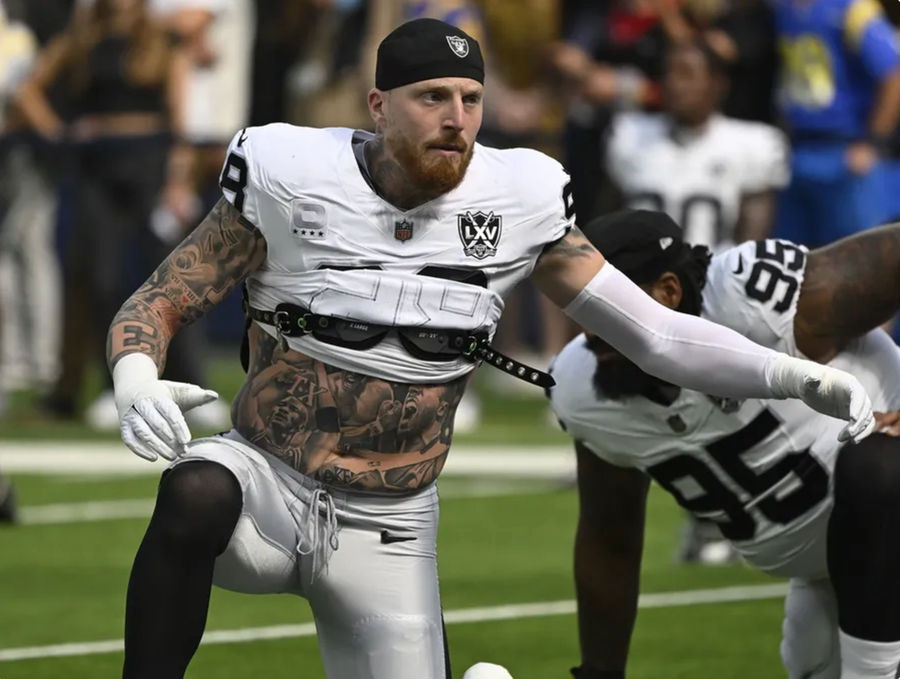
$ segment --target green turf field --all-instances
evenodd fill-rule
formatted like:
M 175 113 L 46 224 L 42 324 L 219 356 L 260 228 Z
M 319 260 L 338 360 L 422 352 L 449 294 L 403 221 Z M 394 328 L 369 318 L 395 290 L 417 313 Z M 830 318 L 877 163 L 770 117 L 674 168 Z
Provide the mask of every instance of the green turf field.
M 0 530 L 0 679 L 72 679 L 120 676 L 124 593 L 131 562 L 145 527 L 155 488 L 155 477 L 18 475 L 14 477 L 24 509 L 25 524 Z M 576 512 L 576 495 L 570 487 L 561 488 L 559 480 L 445 477 L 441 481 L 440 575 L 455 677 L 475 661 L 486 660 L 507 665 L 517 679 L 565 679 L 578 658 L 570 558 Z M 767 678 L 784 676 L 778 657 L 781 611 L 778 582 L 740 566 L 709 569 L 673 564 L 681 526 L 681 513 L 661 491 L 652 492 L 643 577 L 644 593 L 681 592 L 674 601 L 650 598 L 639 617 L 628 678 Z M 261 677 L 268 679 L 324 679 L 314 637 L 309 635 L 310 612 L 304 600 L 286 596 L 253 597 L 215 590 L 207 630 L 212 643 L 201 646 L 187 677 L 210 679 Z M 485 421 L 477 434 L 455 438 L 458 445 L 501 445 L 521 451 L 532 445 L 565 445 L 565 435 L 549 426 L 543 398 L 501 396 L 484 391 Z M 8 418 L 0 424 L 0 443 L 9 447 L 19 440 L 113 442 L 116 435 L 96 436 L 79 424 L 48 421 L 31 413 L 32 397 L 19 395 Z M 215 363 L 210 384 L 226 397 L 234 393 L 241 378 L 229 358 Z M 720 599 L 724 588 L 743 585 L 750 589 L 731 593 L 737 602 L 696 604 L 698 590 L 715 590 L 705 596 Z M 222 643 L 221 631 L 234 631 L 242 640 Z M 72 519 L 94 511 L 94 520 Z M 265 635 L 275 638 L 249 641 L 244 638 Z M 743 600 L 757 594 L 768 598 Z
M 498 613 L 497 606 L 571 601 L 570 554 L 575 514 L 575 493 L 538 481 L 497 483 L 451 477 L 442 482 L 440 572 L 455 674 L 481 658 L 506 664 L 518 679 L 563 678 L 577 657 L 574 614 L 514 607 Z M 45 679 L 118 676 L 122 655 L 117 652 L 85 654 L 91 643 L 121 638 L 124 591 L 130 564 L 147 518 L 58 523 L 40 513 L 40 505 L 152 498 L 155 481 L 152 477 L 110 479 L 19 475 L 17 481 L 27 521 L 36 522 L 0 531 L 0 679 Z M 782 677 L 777 656 L 781 603 L 776 597 L 762 600 L 649 608 L 640 614 L 629 677 Z M 256 675 L 270 678 L 311 679 L 324 677 L 313 637 L 295 637 L 202 646 L 188 676 L 226 679 Z M 740 566 L 708 569 L 672 565 L 681 514 L 661 492 L 653 493 L 642 589 L 646 592 L 690 591 L 739 585 L 771 585 L 773 581 Z M 207 630 L 238 630 L 300 624 L 311 620 L 304 601 L 287 596 L 255 597 L 215 591 Z M 89 646 L 72 648 L 62 657 L 9 660 L 11 649 L 75 643 Z M 507 618 L 478 622 L 487 612 Z M 33 651 L 30 655 L 47 655 L 47 648 Z

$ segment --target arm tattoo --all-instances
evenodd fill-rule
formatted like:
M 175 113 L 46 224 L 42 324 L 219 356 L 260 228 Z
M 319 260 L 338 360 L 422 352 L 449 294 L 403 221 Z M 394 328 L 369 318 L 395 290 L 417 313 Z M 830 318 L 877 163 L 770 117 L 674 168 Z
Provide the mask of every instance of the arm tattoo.
M 852 339 L 877 327 L 900 311 L 900 222 L 865 231 L 810 253 L 795 317 L 795 335 L 799 350 L 814 360 L 829 360 Z
M 573 227 L 564 237 L 552 245 L 541 255 L 541 259 L 554 258 L 567 259 L 583 257 L 591 257 L 596 250 L 584 235 L 578 227 Z
M 110 369 L 125 354 L 138 351 L 149 355 L 162 370 L 165 362 L 165 354 L 172 337 L 179 327 L 194 321 L 222 300 L 251 272 L 260 266 L 266 255 L 265 242 L 260 232 L 249 225 L 232 205 L 222 198 L 200 224 L 159 266 L 150 277 L 123 305 L 113 320 L 107 339 L 107 358 Z
M 370 490 L 399 491 L 421 487 L 434 480 L 442 468 L 452 437 L 454 415 L 468 377 L 441 384 L 399 384 L 332 367 L 289 349 L 283 349 L 279 342 L 255 325 L 251 327 L 251 350 L 247 381 L 235 399 L 233 413 L 235 427 L 244 437 L 303 473 L 330 484 Z

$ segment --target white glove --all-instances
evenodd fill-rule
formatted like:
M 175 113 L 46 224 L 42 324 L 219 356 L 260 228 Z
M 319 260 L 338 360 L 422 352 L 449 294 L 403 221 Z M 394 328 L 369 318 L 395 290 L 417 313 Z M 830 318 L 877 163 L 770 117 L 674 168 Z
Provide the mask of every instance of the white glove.
M 510 673 L 503 667 L 499 665 L 483 662 L 479 662 L 468 669 L 464 674 L 462 679 L 513 679 Z
M 851 440 L 857 443 L 874 431 L 875 421 L 871 402 L 862 384 L 853 376 L 843 371 L 810 361 L 780 354 L 766 364 L 766 377 L 777 398 L 799 398 L 812 408 L 821 413 L 848 421 L 837 437 L 839 441 Z
M 218 398 L 217 393 L 193 384 L 159 380 L 157 366 L 148 355 L 140 353 L 130 353 L 120 359 L 114 366 L 113 377 L 116 404 L 120 420 L 121 437 L 126 446 L 140 457 L 153 461 L 161 456 L 171 461 L 186 452 L 186 445 L 192 437 L 182 412 L 213 401 Z

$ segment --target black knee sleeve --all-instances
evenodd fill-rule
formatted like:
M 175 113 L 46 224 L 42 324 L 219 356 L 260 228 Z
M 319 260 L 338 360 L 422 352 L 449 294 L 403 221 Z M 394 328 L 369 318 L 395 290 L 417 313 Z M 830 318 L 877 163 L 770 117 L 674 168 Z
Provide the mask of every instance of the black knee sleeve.
M 900 640 L 900 580 L 896 577 L 900 570 L 900 439 L 876 433 L 858 444 L 849 444 L 840 450 L 835 469 L 834 507 L 828 528 L 828 567 L 838 601 L 840 626 L 846 633 L 863 639 L 888 642 Z
M 217 555 L 224 551 L 232 534 L 242 508 L 242 492 L 238 481 L 228 469 L 214 462 L 202 461 L 184 463 L 165 473 L 160 483 L 156 505 L 148 533 L 153 532 L 168 543 L 175 543 L 184 548 L 205 552 L 211 550 Z

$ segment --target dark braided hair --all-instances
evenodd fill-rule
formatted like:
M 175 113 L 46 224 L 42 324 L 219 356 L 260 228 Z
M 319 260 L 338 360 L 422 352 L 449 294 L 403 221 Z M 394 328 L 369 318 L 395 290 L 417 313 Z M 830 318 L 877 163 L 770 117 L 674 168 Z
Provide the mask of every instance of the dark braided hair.
M 666 268 L 678 276 L 683 292 L 677 311 L 693 315 L 699 315 L 702 303 L 702 292 L 706 282 L 707 271 L 713 254 L 706 245 L 691 245 L 684 243 L 678 259 L 675 264 Z

